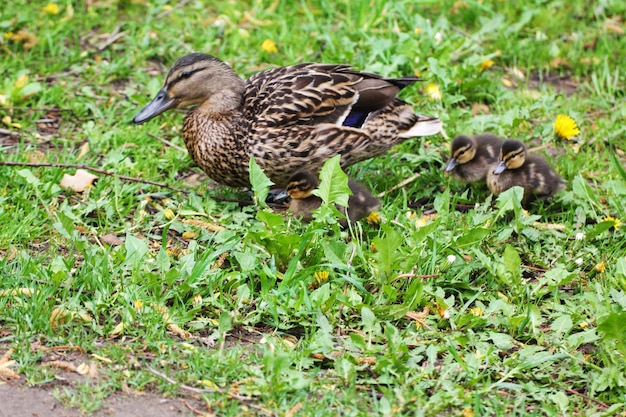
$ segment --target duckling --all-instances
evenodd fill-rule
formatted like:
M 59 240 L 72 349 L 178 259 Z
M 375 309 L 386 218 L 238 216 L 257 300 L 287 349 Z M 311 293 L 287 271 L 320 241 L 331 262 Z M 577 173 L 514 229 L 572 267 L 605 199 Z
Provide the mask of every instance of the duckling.
M 517 140 L 507 140 L 503 142 L 500 152 L 499 162 L 491 167 L 487 179 L 487 184 L 492 194 L 497 195 L 514 186 L 520 186 L 524 188 L 524 193 L 522 204 L 525 208 L 533 201 L 537 199 L 547 199 L 566 187 L 566 183 L 560 177 L 543 158 L 527 155 L 527 148 L 523 143 Z
M 276 68 L 258 73 L 244 81 L 225 63 L 213 56 L 200 53 L 191 53 L 177 60 L 167 74 L 163 87 L 157 94 L 133 119 L 134 123 L 141 124 L 170 109 L 196 106 L 186 115 L 183 126 L 183 139 L 192 159 L 216 182 L 235 187 L 249 187 L 248 165 L 251 156 L 278 188 L 285 188 L 291 173 L 302 169 L 317 173 L 326 160 L 337 154 L 342 154 L 342 167 L 383 154 L 393 146 L 410 138 L 435 134 L 441 131 L 442 123 L 437 117 L 417 115 L 406 102 L 396 97 L 400 90 L 420 79 L 414 76 L 387 78 L 372 73 L 356 71 L 347 65 L 308 63 Z
M 462 135 L 455 137 L 451 144 L 451 155 L 445 170 L 456 180 L 468 183 L 473 183 L 483 181 L 486 179 L 488 172 L 492 165 L 498 162 L 498 156 L 503 140 L 492 134 L 485 133 L 471 137 L 470 136 Z
M 310 222 L 313 218 L 312 211 L 320 207 L 322 203 L 322 199 L 311 192 L 318 187 L 319 181 L 315 175 L 308 171 L 300 171 L 290 176 L 286 190 L 291 198 L 289 207 L 291 211 L 296 217 L 300 217 L 305 222 Z M 348 207 L 336 206 L 342 214 L 346 215 L 351 222 L 355 222 L 363 218 L 372 212 L 380 208 L 380 201 L 376 198 L 362 185 L 354 181 L 350 180 L 348 185 L 352 193 L 348 200 Z M 345 218 L 338 221 L 343 227 L 347 227 L 347 221 Z

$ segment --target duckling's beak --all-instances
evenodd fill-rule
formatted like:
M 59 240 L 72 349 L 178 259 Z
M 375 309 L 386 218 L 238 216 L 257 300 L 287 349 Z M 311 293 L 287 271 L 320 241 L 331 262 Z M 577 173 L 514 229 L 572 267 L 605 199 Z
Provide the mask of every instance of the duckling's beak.
M 152 101 L 145 106 L 133 119 L 134 124 L 140 124 L 145 122 L 175 106 L 176 100 L 168 96 L 167 90 L 164 86 L 158 93 L 152 100 Z
M 457 166 L 457 162 L 455 158 L 450 158 L 450 159 L 445 169 L 445 172 L 450 172 Z
M 500 161 L 498 165 L 493 169 L 493 173 L 494 175 L 498 175 L 500 174 L 507 169 L 506 165 L 504 161 Z

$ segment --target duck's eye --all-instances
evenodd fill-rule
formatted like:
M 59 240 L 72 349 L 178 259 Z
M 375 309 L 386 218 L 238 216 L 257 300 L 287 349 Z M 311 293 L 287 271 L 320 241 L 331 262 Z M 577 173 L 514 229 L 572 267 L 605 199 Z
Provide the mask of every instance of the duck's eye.
M 183 71 L 181 74 L 181 78 L 184 79 L 188 78 L 194 73 L 191 71 Z

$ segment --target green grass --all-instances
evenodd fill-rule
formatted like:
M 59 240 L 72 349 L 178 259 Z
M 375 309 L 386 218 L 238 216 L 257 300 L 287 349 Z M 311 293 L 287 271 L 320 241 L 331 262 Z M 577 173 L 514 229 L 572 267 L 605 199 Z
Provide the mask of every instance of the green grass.
M 0 347 L 15 349 L 16 369 L 29 384 L 49 386 L 56 371 L 44 364 L 44 347 L 79 346 L 100 366 L 98 380 L 84 379 L 59 396 L 64 403 L 89 411 L 99 408 L 100 400 L 127 387 L 179 396 L 185 392 L 149 371 L 148 366 L 194 388 L 219 387 L 219 392 L 201 394 L 209 410 L 221 415 L 263 414 L 259 407 L 282 416 L 301 407 L 299 415 L 605 415 L 625 414 L 626 296 L 626 241 L 623 230 L 601 220 L 608 216 L 626 221 L 624 65 L 620 51 L 626 50 L 623 2 L 608 0 L 592 7 L 586 2 L 422 2 L 246 1 L 169 3 L 125 0 L 92 2 L 90 7 L 62 2 L 56 16 L 21 0 L 1 10 L 0 126 L 20 136 L 0 133 L 1 161 L 86 164 L 119 174 L 166 183 L 185 192 L 101 175 L 94 187 L 78 195 L 57 185 L 69 169 L 0 166 Z M 469 187 L 449 180 L 441 170 L 449 139 L 440 136 L 406 142 L 387 155 L 351 167 L 348 174 L 381 193 L 417 172 L 422 174 L 409 185 L 384 195 L 380 228 L 363 223 L 343 232 L 325 218 L 307 225 L 274 212 L 223 200 L 251 198 L 239 191 L 188 180 L 197 171 L 186 154 L 151 138 L 149 132 L 181 146 L 181 115 L 171 112 L 143 126 L 130 125 L 131 118 L 160 87 L 166 69 L 180 56 L 192 50 L 215 54 L 245 77 L 268 67 L 307 61 L 341 62 L 389 76 L 416 73 L 441 87 L 442 101 L 427 101 L 421 84 L 402 93 L 422 113 L 439 115 L 449 135 L 488 131 L 539 146 L 570 186 L 550 202 L 522 211 L 515 189 L 493 200 L 483 185 Z M 560 112 L 574 117 L 583 133 L 570 143 L 554 137 L 552 124 Z M 546 80 L 554 76 L 571 76 L 577 91 L 569 97 Z M 260 49 L 265 38 L 276 42 L 278 53 L 270 54 Z M 21 30 L 36 38 L 32 47 L 14 36 Z M 103 243 L 103 236 L 113 233 L 124 242 L 119 246 Z M 509 89 L 513 67 L 526 77 Z M 432 212 L 438 214 L 417 228 L 415 221 Z M 316 282 L 315 272 L 328 271 L 328 282 Z M 250 397 L 250 402 L 232 399 L 228 392 Z M 216 233 L 197 221 L 225 227 Z M 489 58 L 496 64 L 483 72 L 480 65 Z M 424 312 L 419 321 L 406 317 L 409 312 Z M 57 118 L 58 127 L 36 121 Z M 184 340 L 171 323 L 189 333 Z

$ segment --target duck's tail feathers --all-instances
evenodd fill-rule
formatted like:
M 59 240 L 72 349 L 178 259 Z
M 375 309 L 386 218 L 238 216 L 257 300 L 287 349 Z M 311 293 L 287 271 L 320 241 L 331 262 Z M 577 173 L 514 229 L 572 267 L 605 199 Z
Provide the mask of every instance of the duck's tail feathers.
M 409 130 L 402 132 L 399 136 L 403 138 L 407 138 L 427 136 L 434 135 L 442 131 L 443 125 L 440 119 L 436 117 L 430 116 L 420 115 L 416 115 L 418 120 Z

